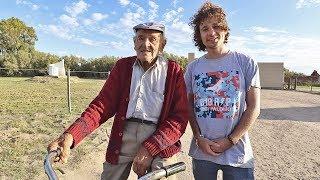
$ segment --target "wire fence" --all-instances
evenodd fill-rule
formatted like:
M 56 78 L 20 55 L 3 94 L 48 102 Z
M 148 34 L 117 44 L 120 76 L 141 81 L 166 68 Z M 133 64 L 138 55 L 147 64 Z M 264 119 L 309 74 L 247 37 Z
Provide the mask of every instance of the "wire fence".
M 9 68 L 0 68 L 0 76 L 5 77 L 16 76 L 25 77 L 44 76 L 48 76 L 49 74 L 47 69 L 27 69 Z M 82 71 L 70 70 L 70 76 L 76 76 L 80 78 L 88 78 L 101 79 L 105 79 L 109 76 L 110 72 L 110 71 L 103 72 L 93 71 Z
M 105 72 L 89 71 L 70 71 L 70 75 L 72 76 L 76 76 L 80 78 L 90 78 L 101 79 L 105 79 L 109 76 L 110 72 L 111 71 Z
M 286 78 L 285 80 L 284 89 L 289 90 L 294 90 L 298 91 L 307 92 L 313 93 L 320 94 L 320 79 L 317 80 L 317 78 L 310 78 L 302 81 L 297 78 Z
M 44 69 L 28 69 L 12 68 L 0 68 L 0 76 L 18 76 L 23 77 L 21 76 L 28 77 L 39 76 L 43 76 L 48 75 L 48 70 Z
M 101 89 L 105 80 L 106 80 L 110 73 L 111 72 L 84 71 L 70 71 L 70 78 L 56 78 L 60 80 L 55 80 L 49 76 L 48 70 L 44 69 L 18 69 L 0 68 L 0 77 L 9 77 L 1 74 L 5 71 L 13 70 L 17 72 L 21 72 L 23 75 L 18 75 L 18 77 L 30 77 L 25 79 L 32 82 L 38 82 L 42 83 L 49 82 L 49 83 L 38 85 L 41 86 L 38 90 L 37 88 L 37 84 L 31 84 L 26 82 L 22 83 L 23 85 L 22 90 L 30 89 L 30 92 L 34 92 L 38 94 L 43 93 L 40 91 L 48 91 L 48 93 L 52 93 L 47 90 L 52 89 L 58 93 L 53 98 L 52 96 L 53 101 L 45 102 L 50 110 L 50 103 L 53 102 L 57 103 L 61 102 L 59 106 L 68 111 L 78 111 L 82 110 L 85 105 L 83 102 L 84 98 L 89 98 L 85 101 L 88 103 L 92 100 L 93 96 L 97 94 Z M 290 81 L 285 83 L 285 88 L 283 89 L 293 90 L 311 93 L 320 94 L 320 83 L 313 82 L 305 83 L 300 83 L 292 79 Z M 4 92 L 9 89 L 1 89 L 1 85 L 10 84 L 11 85 L 6 87 L 10 89 L 14 88 L 15 83 L 9 81 L 14 81 L 16 76 L 12 75 L 13 79 L 7 78 L 2 78 L 0 82 L 0 89 Z M 3 107 L 9 107 L 10 105 L 4 103 Z M 12 96 L 13 97 L 21 96 L 20 94 Z M 23 98 L 20 100 L 23 101 Z
M 81 88 L 86 88 L 86 91 L 93 91 L 90 86 L 89 79 L 95 79 L 100 80 L 98 79 L 105 80 L 109 76 L 110 72 L 87 71 L 75 71 L 67 70 L 63 79 L 62 77 L 61 80 L 56 81 L 52 78 L 50 77 L 57 77 L 55 76 L 49 76 L 49 71 L 45 69 L 29 69 L 7 68 L 0 68 L 0 77 L 14 77 L 12 78 L 19 77 L 26 77 L 35 82 L 53 82 L 61 84 L 62 82 L 62 88 L 64 85 L 67 90 L 67 91 L 64 97 L 65 97 L 66 101 L 65 100 L 69 113 L 70 113 L 76 104 L 79 104 L 79 102 L 73 102 L 77 100 L 76 99 L 76 97 L 73 101 L 71 97 L 75 94 L 74 93 L 80 91 L 77 89 L 73 89 L 80 86 L 84 86 Z M 83 81 L 79 81 L 75 78 L 74 77 L 76 77 L 84 79 L 88 79 L 83 82 L 85 84 L 81 85 L 81 82 Z M 9 71 L 13 71 L 16 73 L 12 74 L 5 74 Z M 61 90 L 61 92 L 65 91 L 63 87 Z M 72 76 L 73 78 L 71 79 Z

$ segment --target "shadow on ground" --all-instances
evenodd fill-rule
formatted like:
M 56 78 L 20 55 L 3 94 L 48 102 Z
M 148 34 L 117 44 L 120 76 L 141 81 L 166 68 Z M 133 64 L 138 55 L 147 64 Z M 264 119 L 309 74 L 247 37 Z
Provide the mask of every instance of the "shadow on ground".
M 295 121 L 312 122 L 320 122 L 320 106 L 316 106 L 318 107 L 301 107 L 281 108 L 271 108 L 261 109 L 259 119 L 276 120 L 291 120 Z

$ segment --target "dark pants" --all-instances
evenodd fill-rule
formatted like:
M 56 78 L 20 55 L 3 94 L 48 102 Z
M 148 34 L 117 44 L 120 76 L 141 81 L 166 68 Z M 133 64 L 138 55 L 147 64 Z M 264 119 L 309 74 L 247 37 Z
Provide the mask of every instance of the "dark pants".
M 192 159 L 193 167 L 193 172 L 195 180 L 216 180 L 217 178 L 217 174 L 218 170 L 222 170 L 223 174 L 223 179 L 226 180 L 254 180 L 254 169 L 252 168 L 244 168 L 234 167 L 226 165 L 222 165 L 214 163 L 210 161 Z

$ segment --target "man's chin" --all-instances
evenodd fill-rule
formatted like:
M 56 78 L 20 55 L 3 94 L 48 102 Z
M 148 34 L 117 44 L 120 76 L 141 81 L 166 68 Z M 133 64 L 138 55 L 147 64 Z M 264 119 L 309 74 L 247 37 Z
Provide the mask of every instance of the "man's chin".
M 143 61 L 150 62 L 153 60 L 153 57 L 147 56 L 138 56 L 137 58 L 141 61 L 142 61 L 145 62 Z
M 139 56 L 141 57 L 138 56 L 138 59 L 143 62 L 151 62 L 152 60 L 152 58 L 148 57 L 143 57 Z
M 212 44 L 205 47 L 208 49 L 215 49 L 219 46 L 216 44 Z

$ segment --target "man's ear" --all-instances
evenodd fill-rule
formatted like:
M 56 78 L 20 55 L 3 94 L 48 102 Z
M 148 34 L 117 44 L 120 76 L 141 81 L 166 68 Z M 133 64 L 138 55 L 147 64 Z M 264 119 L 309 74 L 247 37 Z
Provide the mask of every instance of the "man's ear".
M 160 50 L 162 53 L 167 42 L 167 39 L 164 37 L 160 38 L 162 39 L 162 42 L 160 46 Z

